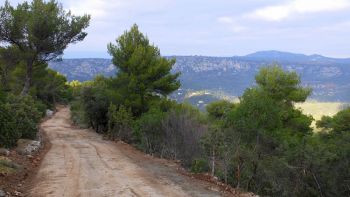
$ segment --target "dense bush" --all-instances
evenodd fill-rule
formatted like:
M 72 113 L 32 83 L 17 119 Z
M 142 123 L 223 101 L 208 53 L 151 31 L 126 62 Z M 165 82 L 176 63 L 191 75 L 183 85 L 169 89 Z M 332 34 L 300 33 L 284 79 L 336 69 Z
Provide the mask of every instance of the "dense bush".
M 133 119 L 131 110 L 126 109 L 124 106 L 119 106 L 118 110 L 117 108 L 114 104 L 110 104 L 109 108 L 108 109 L 108 132 L 107 134 L 109 138 L 113 140 L 116 139 L 120 139 L 124 141 L 130 142 L 133 141 L 133 132 L 132 128 L 133 124 Z
M 21 136 L 21 134 L 14 129 L 16 128 L 15 121 L 15 117 L 13 117 L 8 106 L 5 106 L 4 103 L 0 103 L 0 147 L 10 147 L 16 144 L 17 138 L 18 140 Z
M 72 100 L 72 89 L 67 83 L 66 77 L 53 70 L 49 69 L 47 64 L 39 63 L 35 65 L 33 72 L 33 81 L 29 93 L 32 97 L 44 103 L 47 107 L 52 109 L 56 103 L 67 103 Z M 0 89 L 5 89 L 9 93 L 19 95 L 23 85 L 25 76 L 25 69 L 24 64 L 20 63 L 14 68 L 6 72 L 1 70 L 10 69 L 5 67 L 7 64 L 1 65 L 1 50 L 0 52 Z
M 110 80 L 101 76 L 97 76 L 94 81 L 82 84 L 82 87 L 79 87 L 80 91 L 80 95 L 75 99 L 79 102 L 81 102 L 81 107 L 85 113 L 83 119 L 88 126 L 93 128 L 96 132 L 101 133 L 106 133 L 108 129 L 108 110 L 110 103 L 116 103 L 118 106 L 118 96 L 113 95 L 113 90 L 109 87 Z
M 15 145 L 17 140 L 20 138 L 24 138 L 33 139 L 35 138 L 38 130 L 37 125 L 45 112 L 45 105 L 35 100 L 29 96 L 20 97 L 12 95 L 8 95 L 4 103 L 0 104 L 1 112 L 1 125 L 0 129 L 1 133 L 0 146 L 10 147 Z
M 43 116 L 45 112 L 45 108 L 42 103 L 36 101 L 29 96 L 18 97 L 16 96 L 10 95 L 7 102 L 5 105 L 6 106 L 10 109 L 13 116 L 16 117 L 16 130 L 21 133 L 21 137 L 24 138 L 33 139 L 36 137 L 37 129 L 37 125 Z
M 346 196 L 349 192 L 349 170 L 350 154 L 349 131 L 350 113 L 349 108 L 341 111 L 333 117 L 323 117 L 321 121 L 316 122 L 318 126 L 324 128 L 323 132 L 313 134 L 310 125 L 313 118 L 304 114 L 293 106 L 293 103 L 305 100 L 309 90 L 299 86 L 297 75 L 283 71 L 276 67 L 271 67 L 260 71 L 257 77 L 257 86 L 247 90 L 240 99 L 240 103 L 226 112 L 221 114 L 224 104 L 215 103 L 208 106 L 208 112 L 210 119 L 210 130 L 204 137 L 202 143 L 207 154 L 212 173 L 234 186 L 266 196 Z
M 350 186 L 350 134 L 350 107 L 337 113 L 335 116 L 331 117 L 322 118 L 322 120 L 317 122 L 317 125 L 324 129 L 323 132 L 317 133 L 309 142 L 306 150 L 309 158 L 309 168 L 315 181 L 312 186 L 317 189 L 317 194 L 325 196 L 347 196 L 350 192 L 349 184 Z
M 213 122 L 214 126 L 211 130 L 206 139 L 206 146 L 211 157 L 212 167 L 212 173 L 221 176 L 226 181 L 237 187 L 263 195 L 274 196 L 292 196 L 296 193 L 298 197 L 307 190 L 302 185 L 307 177 L 301 174 L 306 171 L 304 164 L 305 158 L 300 156 L 302 150 L 306 140 L 311 134 L 312 129 L 310 127 L 312 121 L 312 117 L 306 116 L 293 106 L 293 103 L 305 101 L 310 92 L 309 89 L 301 87 L 299 77 L 293 72 L 286 72 L 278 67 L 274 66 L 261 69 L 256 78 L 257 85 L 245 91 L 238 105 L 225 114 L 224 123 L 220 123 L 221 117 L 214 114 L 215 110 L 208 110 L 212 117 L 219 119 Z M 214 173 L 214 166 L 215 162 L 219 165 Z
M 320 121 L 317 121 L 316 125 L 320 128 L 330 129 L 334 132 L 339 132 L 350 131 L 350 108 L 347 108 L 337 113 L 334 117 L 325 116 L 324 115 Z
M 227 117 L 228 113 L 230 113 L 237 105 L 231 102 L 224 100 L 220 100 L 222 101 L 216 101 L 211 103 L 206 106 L 206 110 L 208 113 L 209 117 L 218 120 L 218 119 L 222 119 L 226 117 Z
M 90 16 L 86 15 L 82 16 L 73 16 L 70 11 L 65 11 L 59 3 L 55 1 L 51 1 L 35 0 L 35 1 L 19 3 L 18 6 L 12 6 L 8 0 L 0 8 L 0 33 L 1 31 L 0 40 L 1 44 L 0 49 L 0 91 L 5 91 L 8 96 L 0 96 L 0 141 L 0 146 L 10 147 L 14 145 L 18 138 L 28 138 L 32 139 L 36 137 L 37 129 L 37 125 L 40 119 L 44 114 L 47 107 L 54 108 L 55 102 L 66 102 L 70 100 L 72 93 L 70 88 L 66 83 L 66 78 L 57 72 L 49 69 L 47 62 L 60 59 L 67 45 L 83 40 L 87 34 L 83 31 L 89 24 Z
M 45 74 L 41 74 L 42 77 L 38 78 L 34 84 L 33 83 L 32 91 L 31 91 L 36 97 L 47 105 L 47 106 L 52 107 L 57 103 L 67 103 L 72 100 L 72 90 L 70 86 L 68 86 L 67 82 L 66 77 L 57 72 L 50 69 L 47 69 L 43 72 L 47 72 Z
M 174 109 L 170 110 L 165 118 L 162 123 L 162 129 L 165 133 L 164 138 L 164 147 L 163 154 L 168 158 L 179 160 L 187 167 L 191 165 L 195 159 L 201 158 L 202 151 L 200 145 L 200 140 L 203 135 L 207 132 L 207 126 L 204 121 L 202 115 L 199 110 L 187 105 L 180 104 L 180 105 L 174 107 Z
M 167 111 L 162 111 L 159 106 L 154 107 L 137 119 L 134 129 L 135 136 L 139 138 L 140 146 L 146 153 L 155 154 L 161 157 L 177 160 L 181 160 L 185 166 L 190 167 L 194 160 L 201 157 L 200 139 L 207 129 L 206 125 L 201 122 L 201 115 L 199 111 L 188 105 L 174 105 Z
M 73 122 L 75 124 L 81 127 L 82 128 L 87 128 L 89 127 L 88 120 L 86 116 L 87 116 L 85 111 L 83 103 L 79 100 L 73 100 L 75 101 L 71 101 L 70 106 L 71 115 L 71 119 Z
M 209 168 L 207 160 L 203 159 L 194 159 L 191 166 L 191 172 L 196 173 L 203 173 L 208 171 L 209 169 Z
M 162 151 L 164 143 L 163 142 L 164 136 L 164 132 L 162 129 L 162 123 L 164 119 L 166 114 L 163 112 L 158 108 L 154 107 L 155 108 L 152 108 L 147 112 L 142 115 L 141 116 L 136 122 L 134 127 L 135 133 L 134 133 L 140 144 L 140 147 L 146 152 L 150 154 L 156 154 L 160 155 Z

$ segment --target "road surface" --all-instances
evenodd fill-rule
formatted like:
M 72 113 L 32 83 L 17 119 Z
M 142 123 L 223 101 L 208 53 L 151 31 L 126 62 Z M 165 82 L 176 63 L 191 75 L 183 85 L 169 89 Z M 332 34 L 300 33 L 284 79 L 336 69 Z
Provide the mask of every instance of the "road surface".
M 43 129 L 52 145 L 50 149 L 44 157 L 37 174 L 33 178 L 29 187 L 26 195 L 31 196 L 48 196 L 52 197 L 59 196 L 65 196 L 69 197 L 80 196 L 102 197 L 107 196 L 124 196 L 128 197 L 137 196 L 153 196 L 151 197 L 164 196 L 168 197 L 177 196 L 198 196 L 203 197 L 208 196 L 213 197 L 221 195 L 217 188 L 211 184 L 206 182 L 193 179 L 185 175 L 180 174 L 176 168 L 176 165 L 166 161 L 148 156 L 121 142 L 117 143 L 103 140 L 101 136 L 88 129 L 80 129 L 72 126 L 70 119 L 70 110 L 66 107 L 61 107 L 55 115 L 50 119 L 41 124 L 41 128 Z

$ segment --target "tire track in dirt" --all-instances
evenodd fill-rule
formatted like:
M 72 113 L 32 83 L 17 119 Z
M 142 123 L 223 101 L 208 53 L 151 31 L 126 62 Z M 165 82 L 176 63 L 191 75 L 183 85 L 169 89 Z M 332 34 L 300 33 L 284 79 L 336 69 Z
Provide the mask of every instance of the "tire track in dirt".
M 70 112 L 68 108 L 66 107 L 59 109 L 57 113 L 50 119 L 42 123 L 41 127 L 51 143 L 51 148 L 44 158 L 39 168 L 38 172 L 32 180 L 27 192 L 26 196 L 89 196 L 93 197 L 100 196 L 165 196 L 169 197 L 182 196 L 206 196 L 210 197 L 221 196 L 220 192 L 209 189 L 216 186 L 206 182 L 193 179 L 184 175 L 180 174 L 172 164 L 165 161 L 147 156 L 131 147 L 121 143 L 115 143 L 103 140 L 98 134 L 86 129 L 80 129 L 73 126 L 70 121 Z

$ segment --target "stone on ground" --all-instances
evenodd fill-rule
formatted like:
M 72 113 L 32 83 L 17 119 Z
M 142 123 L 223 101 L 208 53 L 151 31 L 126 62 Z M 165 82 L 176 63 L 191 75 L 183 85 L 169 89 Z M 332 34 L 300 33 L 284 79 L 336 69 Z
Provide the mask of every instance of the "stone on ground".
M 10 153 L 10 151 L 4 148 L 0 148 L 0 155 L 4 156 L 8 156 Z
M 17 146 L 16 150 L 18 154 L 25 155 L 31 155 L 35 153 L 39 150 L 41 146 L 41 142 L 39 141 L 24 139 L 19 139 L 17 142 Z

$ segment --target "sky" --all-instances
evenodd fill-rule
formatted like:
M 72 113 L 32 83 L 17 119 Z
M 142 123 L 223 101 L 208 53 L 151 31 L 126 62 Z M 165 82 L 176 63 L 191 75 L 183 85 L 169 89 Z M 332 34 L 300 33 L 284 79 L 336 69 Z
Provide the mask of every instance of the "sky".
M 64 58 L 85 58 L 89 57 L 106 58 L 110 57 L 107 52 L 107 43 L 115 43 L 115 39 L 136 23 L 141 31 L 148 36 L 151 42 L 160 48 L 162 55 L 191 55 L 224 56 L 244 55 L 263 50 L 276 50 L 308 54 L 319 54 L 331 57 L 350 57 L 350 0 L 60 0 L 65 10 L 71 10 L 74 15 L 90 14 L 92 18 L 89 28 L 87 29 L 88 35 L 83 42 L 69 46 L 65 52 Z M 11 5 L 15 5 L 22 0 L 10 0 Z M 0 0 L 2 6 L 5 0 Z

